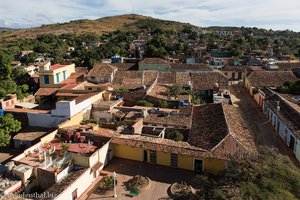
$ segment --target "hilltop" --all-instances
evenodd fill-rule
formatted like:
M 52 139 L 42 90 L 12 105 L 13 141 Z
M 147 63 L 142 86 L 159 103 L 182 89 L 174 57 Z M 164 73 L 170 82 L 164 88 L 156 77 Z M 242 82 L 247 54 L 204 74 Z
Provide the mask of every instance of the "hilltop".
M 195 28 L 197 27 L 190 24 L 172 21 L 163 20 L 145 16 L 133 14 L 129 14 L 127 15 L 123 15 L 107 17 L 91 20 L 85 19 L 72 21 L 65 23 L 59 23 L 55 24 L 43 25 L 39 27 L 27 29 L 18 30 L 13 32 L 0 33 L 0 37 L 4 39 L 27 38 L 36 38 L 38 35 L 51 34 L 59 35 L 64 34 L 74 34 L 79 35 L 85 33 L 94 33 L 100 35 L 118 30 L 134 31 L 143 30 L 147 30 L 152 27 L 158 27 L 162 29 L 177 29 L 181 30 L 186 26 L 190 26 Z

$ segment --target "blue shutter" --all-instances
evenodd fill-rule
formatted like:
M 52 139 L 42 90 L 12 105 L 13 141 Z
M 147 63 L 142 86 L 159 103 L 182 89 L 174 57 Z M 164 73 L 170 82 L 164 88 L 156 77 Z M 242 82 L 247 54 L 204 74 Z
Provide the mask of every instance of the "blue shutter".
M 67 79 L 66 78 L 66 71 L 63 71 L 63 80 Z
M 59 83 L 59 73 L 57 73 L 56 76 L 56 82 Z

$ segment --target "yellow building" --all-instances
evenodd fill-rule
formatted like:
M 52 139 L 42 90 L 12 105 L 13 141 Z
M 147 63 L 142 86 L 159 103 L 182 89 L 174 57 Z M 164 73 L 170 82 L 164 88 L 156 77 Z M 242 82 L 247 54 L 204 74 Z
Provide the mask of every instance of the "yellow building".
M 207 171 L 207 172 L 215 174 L 222 171 L 226 168 L 226 160 L 205 157 L 205 154 L 203 154 L 203 157 L 191 155 L 184 155 L 168 152 L 150 150 L 148 149 L 118 144 L 114 144 L 113 147 L 114 156 L 120 158 L 138 161 L 153 164 L 168 166 L 181 169 L 190 170 L 197 172 Z
M 75 64 L 65 65 L 60 64 L 56 64 L 51 66 L 51 64 L 49 61 L 48 63 L 41 67 L 39 71 L 39 79 L 40 87 L 45 88 L 52 88 L 59 87 L 61 82 L 67 79 L 71 74 L 75 72 Z

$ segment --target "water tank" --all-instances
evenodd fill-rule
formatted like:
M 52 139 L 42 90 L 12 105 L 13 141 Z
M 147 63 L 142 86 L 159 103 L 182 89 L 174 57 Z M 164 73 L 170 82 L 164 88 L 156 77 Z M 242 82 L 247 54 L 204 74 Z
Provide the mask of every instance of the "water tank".
M 116 100 L 120 100 L 121 98 L 121 96 L 117 95 L 116 98 Z
M 4 110 L 2 109 L 0 109 L 0 116 L 4 116 Z
M 184 100 L 180 100 L 180 107 L 183 107 L 185 105 L 185 101 Z

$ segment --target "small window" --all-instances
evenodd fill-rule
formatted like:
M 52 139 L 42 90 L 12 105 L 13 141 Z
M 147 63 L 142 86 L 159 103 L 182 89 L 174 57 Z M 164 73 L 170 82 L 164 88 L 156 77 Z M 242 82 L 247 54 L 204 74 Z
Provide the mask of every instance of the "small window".
M 66 78 L 66 71 L 63 71 L 63 80 L 67 79 Z
M 60 80 L 59 79 L 59 73 L 57 73 L 56 76 L 56 81 L 58 84 Z
M 176 154 L 171 154 L 171 167 L 173 167 L 177 168 L 178 159 L 178 155 Z

